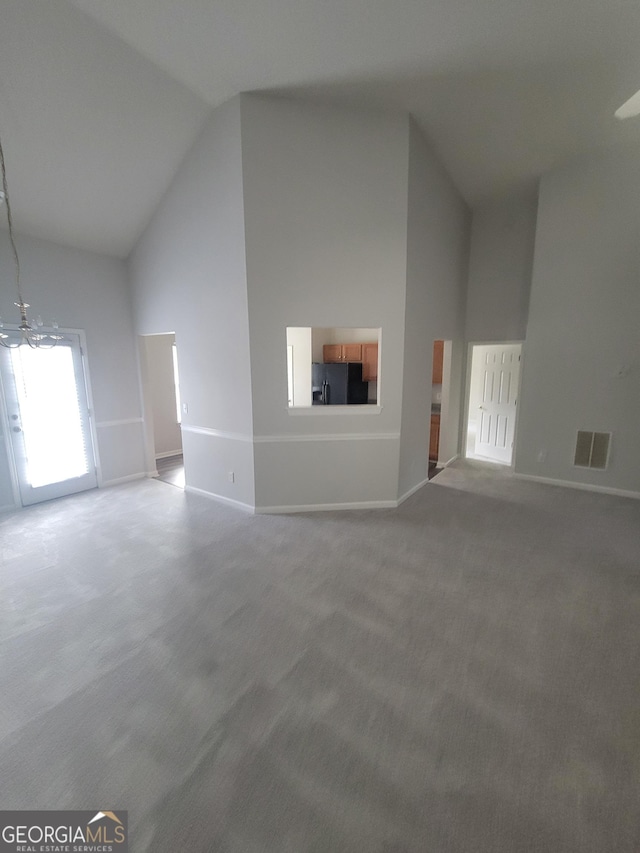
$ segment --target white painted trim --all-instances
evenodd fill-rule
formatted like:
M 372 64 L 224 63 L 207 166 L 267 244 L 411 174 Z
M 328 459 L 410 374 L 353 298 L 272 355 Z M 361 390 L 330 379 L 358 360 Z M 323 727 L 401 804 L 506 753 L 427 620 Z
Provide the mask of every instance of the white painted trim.
M 94 418 L 95 406 L 94 408 L 91 374 L 89 359 L 89 350 L 84 330 L 77 330 L 73 333 L 78 335 L 81 352 L 81 358 L 85 384 L 85 389 L 89 411 L 89 426 L 93 446 L 94 462 L 96 475 L 97 487 L 101 488 L 103 480 L 103 474 L 98 435 L 96 425 Z
M 525 341 L 524 339 L 517 339 L 505 340 L 494 339 L 490 340 L 474 340 L 466 342 L 468 346 L 498 346 L 523 345 Z
M 182 448 L 170 451 L 163 452 L 155 455 L 155 460 L 167 458 L 174 456 L 182 455 Z
M 107 428 L 126 425 L 143 423 L 143 417 L 136 417 L 138 418 L 133 418 L 117 420 L 98 422 L 95 423 L 96 428 Z
M 365 404 L 337 405 L 320 405 L 308 407 L 287 407 L 287 411 L 289 415 L 299 416 L 320 415 L 318 416 L 337 415 L 373 415 L 380 414 L 383 407 L 379 405 L 363 403 Z
M 256 436 L 253 443 L 306 442 L 335 441 L 385 440 L 400 440 L 400 433 L 352 433 L 348 434 L 338 433 L 329 433 L 325 434 L 311 434 L 307 435 L 303 434 L 278 435 Z
M 231 440 L 247 442 L 256 444 L 271 443 L 306 442 L 364 440 L 400 440 L 400 433 L 337 433 L 315 434 L 289 434 L 253 436 L 247 434 L 227 432 L 204 427 L 190 426 L 182 426 L 183 431 Z
M 430 481 L 428 477 L 410 489 L 400 497 L 398 499 L 396 503 L 397 506 L 401 505 L 405 501 L 411 496 L 418 491 Z
M 439 459 L 436 464 L 436 467 L 443 468 L 447 467 L 460 458 L 460 453 L 456 454 L 447 461 L 442 463 Z
M 151 471 L 147 471 L 145 474 L 146 478 L 155 478 L 159 477 L 159 473 L 157 469 Z
M 4 441 L 6 456 L 8 461 L 12 496 L 14 503 L 12 508 L 20 508 L 22 505 L 20 497 L 19 482 L 12 442 L 9 435 L 10 427 L 9 415 L 6 404 L 7 397 L 4 385 L 2 370 L 0 370 L 0 425 Z
M 208 435 L 214 437 L 238 441 L 249 442 L 253 442 L 253 437 L 248 434 L 228 432 L 210 428 L 182 424 L 182 431 L 197 434 Z
M 0 506 L 0 513 L 10 512 L 22 509 L 22 506 L 19 504 L 8 504 L 6 505 Z
M 581 490 L 606 494 L 633 499 L 640 499 L 640 492 L 633 491 L 572 481 L 567 481 L 516 472 L 514 472 L 514 476 L 520 479 L 533 481 L 556 486 L 573 488 Z
M 391 501 L 369 501 L 342 503 L 324 504 L 295 505 L 289 506 L 271 506 L 255 507 L 256 514 L 277 514 L 341 510 L 376 509 L 393 509 L 397 508 L 397 501 L 393 500 Z
M 103 482 L 100 486 L 101 488 L 108 487 L 118 485 L 135 480 L 146 478 L 147 475 L 146 472 L 137 472 L 137 473 L 114 479 Z
M 187 492 L 218 501 L 249 513 L 253 514 L 255 511 L 254 507 L 250 505 L 221 495 L 191 486 L 186 485 L 184 490 Z

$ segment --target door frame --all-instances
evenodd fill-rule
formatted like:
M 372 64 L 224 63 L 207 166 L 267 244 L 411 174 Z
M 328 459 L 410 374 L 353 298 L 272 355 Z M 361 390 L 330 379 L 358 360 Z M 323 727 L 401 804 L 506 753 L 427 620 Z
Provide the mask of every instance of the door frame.
M 89 429 L 93 446 L 93 454 L 96 471 L 97 487 L 101 488 L 103 484 L 102 471 L 99 450 L 89 365 L 85 332 L 81 329 L 62 327 L 57 331 L 62 335 L 73 335 L 78 337 L 79 342 L 83 375 L 89 414 Z M 20 496 L 19 479 L 13 445 L 10 438 L 10 422 L 7 404 L 7 396 L 0 370 L 0 421 L 2 425 L 3 441 L 6 456 L 8 461 L 13 501 L 13 506 L 0 507 L 0 510 L 25 509 Z M 6 324 L 5 328 L 9 331 L 19 331 L 18 326 L 13 324 Z
M 149 369 L 145 339 L 149 337 L 172 336 L 174 345 L 179 349 L 176 332 L 172 330 L 137 333 L 136 351 L 142 413 L 144 454 L 145 462 L 145 476 L 150 479 L 158 477 L 157 463 L 156 446 L 154 431 L 155 428 Z M 187 414 L 181 401 L 182 415 Z
M 431 429 L 430 423 L 433 400 L 432 396 L 433 384 L 433 351 L 436 341 L 443 341 L 443 356 L 440 409 L 440 417 L 438 451 L 436 462 L 436 468 L 445 468 L 459 457 L 459 443 L 457 439 L 454 446 L 443 440 L 443 436 L 449 436 L 449 428 L 452 423 L 452 377 L 455 348 L 457 344 L 451 337 L 441 336 L 433 338 L 431 353 L 432 357 L 431 366 L 431 379 L 429 385 L 429 397 L 430 403 L 427 436 L 427 465 L 432 461 L 429 456 Z M 443 453 L 443 444 L 448 444 L 447 453 Z
M 502 465 L 502 467 L 514 471 L 516 462 L 517 438 L 519 424 L 521 391 L 525 351 L 525 340 L 491 340 L 487 341 L 467 341 L 467 351 L 465 385 L 464 412 L 462 443 L 462 458 L 475 459 L 467 455 L 468 429 L 469 421 L 471 388 L 473 349 L 477 346 L 497 346 L 520 345 L 520 367 L 518 375 L 517 402 L 514 429 L 514 439 L 511 460 L 509 465 L 489 459 L 485 460 L 490 464 Z

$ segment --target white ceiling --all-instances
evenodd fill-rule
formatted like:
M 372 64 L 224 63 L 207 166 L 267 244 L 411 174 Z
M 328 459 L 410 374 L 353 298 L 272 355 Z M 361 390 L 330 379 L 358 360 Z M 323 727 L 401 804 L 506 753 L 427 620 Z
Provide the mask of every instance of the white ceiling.
M 0 0 L 0 131 L 4 144 L 16 229 L 70 245 L 125 257 L 134 245 L 211 108 L 242 91 L 264 91 L 405 109 L 411 112 L 440 155 L 468 203 L 523 186 L 554 165 L 581 152 L 618 144 L 640 145 L 640 118 L 622 124 L 613 119 L 613 111 L 640 87 L 640 4 L 635 0 L 399 0 L 49 0 Z

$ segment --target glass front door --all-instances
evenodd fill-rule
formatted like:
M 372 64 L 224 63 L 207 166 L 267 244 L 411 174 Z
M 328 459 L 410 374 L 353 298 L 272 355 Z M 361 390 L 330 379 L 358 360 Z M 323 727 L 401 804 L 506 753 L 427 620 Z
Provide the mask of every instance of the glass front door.
M 32 349 L 28 346 L 0 350 L 0 363 L 9 424 L 10 436 L 22 504 L 27 505 L 96 487 L 97 479 L 80 342 L 77 335 L 67 334 L 53 349 Z

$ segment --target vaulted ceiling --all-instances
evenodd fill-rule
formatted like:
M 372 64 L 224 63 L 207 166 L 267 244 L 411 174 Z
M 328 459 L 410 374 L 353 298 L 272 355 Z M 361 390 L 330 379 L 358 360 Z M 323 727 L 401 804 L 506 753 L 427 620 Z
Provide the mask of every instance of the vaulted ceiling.
M 260 91 L 411 111 L 470 205 L 488 196 L 520 188 L 565 159 L 600 147 L 640 145 L 640 119 L 619 123 L 612 112 L 640 87 L 640 4 L 633 0 L 339 0 L 21 0 L 0 0 L 0 132 L 4 145 L 16 228 L 21 232 L 125 258 L 135 244 L 212 107 L 243 91 Z

